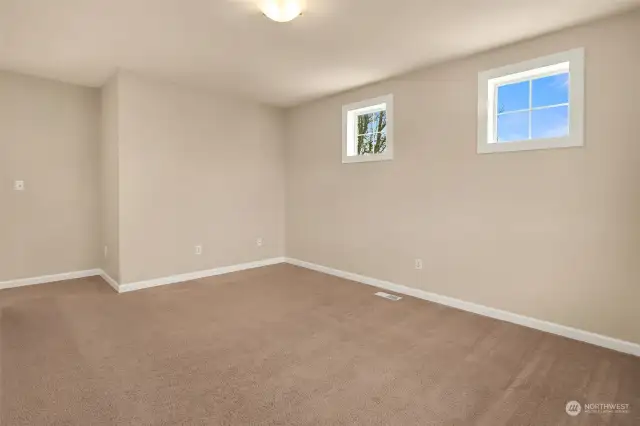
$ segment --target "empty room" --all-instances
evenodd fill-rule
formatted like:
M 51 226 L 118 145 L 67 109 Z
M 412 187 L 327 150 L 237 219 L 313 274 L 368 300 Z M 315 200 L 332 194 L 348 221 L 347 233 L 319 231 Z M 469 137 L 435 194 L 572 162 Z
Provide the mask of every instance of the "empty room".
M 317 425 L 640 426 L 640 0 L 0 0 L 0 424 L 4 426 Z

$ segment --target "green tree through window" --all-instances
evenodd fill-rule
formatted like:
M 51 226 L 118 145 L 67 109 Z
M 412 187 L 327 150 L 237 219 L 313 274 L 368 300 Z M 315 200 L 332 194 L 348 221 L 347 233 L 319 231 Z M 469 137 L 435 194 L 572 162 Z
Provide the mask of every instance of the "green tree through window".
M 359 115 L 357 118 L 357 145 L 358 155 L 376 154 L 385 152 L 387 139 L 386 130 L 387 121 L 386 110 Z

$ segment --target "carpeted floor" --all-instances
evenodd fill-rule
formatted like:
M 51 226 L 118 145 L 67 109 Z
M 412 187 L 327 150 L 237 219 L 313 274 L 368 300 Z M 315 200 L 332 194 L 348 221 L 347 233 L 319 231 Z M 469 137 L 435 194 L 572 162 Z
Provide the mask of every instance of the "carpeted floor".
M 640 425 L 640 359 L 567 339 L 407 297 L 395 303 L 372 295 L 377 289 L 288 265 L 275 266 L 119 295 L 98 277 L 10 290 L 0 291 L 1 425 L 409 425 Z M 630 403 L 630 414 L 581 414 L 572 418 L 565 413 L 565 403 L 574 399 L 584 403 Z

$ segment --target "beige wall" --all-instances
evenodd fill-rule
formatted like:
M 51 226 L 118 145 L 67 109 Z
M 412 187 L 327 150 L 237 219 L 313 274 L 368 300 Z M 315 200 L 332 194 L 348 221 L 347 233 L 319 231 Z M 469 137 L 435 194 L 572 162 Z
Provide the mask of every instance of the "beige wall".
M 101 91 L 102 110 L 100 151 L 101 185 L 100 189 L 101 199 L 101 249 L 102 269 L 114 280 L 119 281 L 120 277 L 119 262 L 119 160 L 118 155 L 119 127 L 118 80 L 115 76 L 106 82 Z
M 99 209 L 98 190 L 98 156 L 100 108 L 99 91 L 0 71 L 0 281 L 97 268 L 99 239 L 98 226 Z M 25 192 L 12 191 L 13 180 L 25 180 Z
M 115 280 L 125 283 L 264 259 L 284 255 L 284 116 L 280 109 L 204 93 L 121 73 L 109 80 L 101 91 L 8 73 L 0 73 L 0 233 L 0 282 L 101 267 Z M 18 179 L 26 180 L 26 192 L 12 191 L 12 181 Z M 204 246 L 203 255 L 194 255 L 195 244 Z M 263 247 L 256 246 L 256 238 L 263 238 Z M 102 252 L 105 246 L 109 248 L 106 258 Z
M 287 114 L 287 255 L 304 260 L 635 342 L 640 342 L 640 261 L 640 79 L 640 13 L 633 13 L 408 74 L 394 79 L 295 108 Z M 586 148 L 476 155 L 477 72 L 581 46 L 586 47 Z M 341 107 L 345 104 L 390 93 L 395 95 L 395 160 L 388 162 L 341 164 Z M 414 258 L 424 259 L 424 270 L 414 270 Z
M 284 255 L 284 118 L 281 110 L 235 99 L 220 97 L 122 73 L 118 80 L 119 114 L 119 194 L 120 282 L 125 283 L 253 261 Z M 195 256 L 194 251 L 195 245 L 203 245 L 203 255 Z M 258 248 L 255 240 L 263 237 L 264 245 Z

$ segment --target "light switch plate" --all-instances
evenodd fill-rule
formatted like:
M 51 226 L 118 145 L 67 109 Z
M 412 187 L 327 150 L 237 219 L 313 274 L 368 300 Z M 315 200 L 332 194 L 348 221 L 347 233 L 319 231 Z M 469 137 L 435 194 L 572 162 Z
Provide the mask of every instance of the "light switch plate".
M 23 191 L 25 188 L 24 181 L 18 180 L 17 179 L 14 183 L 14 190 L 19 191 Z

